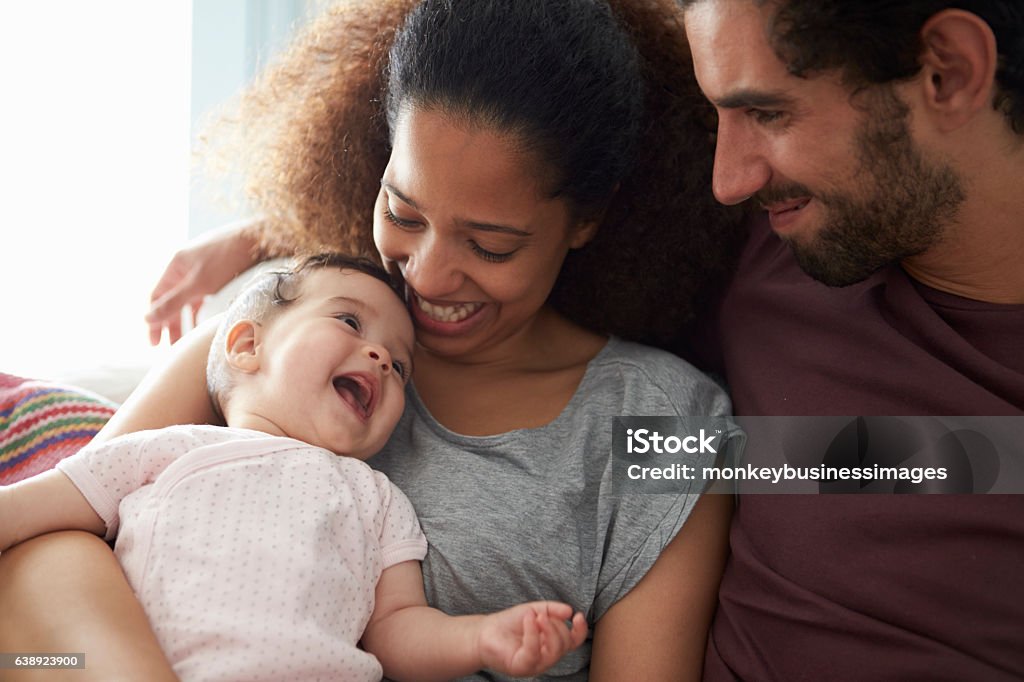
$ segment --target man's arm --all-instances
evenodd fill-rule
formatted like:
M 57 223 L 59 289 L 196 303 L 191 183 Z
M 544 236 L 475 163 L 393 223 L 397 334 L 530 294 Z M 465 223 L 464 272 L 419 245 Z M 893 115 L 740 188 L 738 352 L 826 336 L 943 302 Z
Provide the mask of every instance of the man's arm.
M 0 552 L 32 537 L 59 530 L 84 530 L 102 536 L 106 529 L 106 524 L 67 476 L 58 470 L 51 470 L 0 489 Z
M 567 652 L 579 646 L 586 637 L 587 627 L 582 614 L 574 614 L 570 606 L 556 602 L 530 602 L 494 614 L 452 617 L 426 605 L 419 562 L 407 561 L 390 567 L 384 571 L 376 588 L 375 609 L 362 639 L 363 646 L 380 660 L 386 676 L 392 679 L 447 680 L 487 668 L 515 676 L 531 676 L 539 674 L 555 663 Z M 572 618 L 572 630 L 565 623 Z

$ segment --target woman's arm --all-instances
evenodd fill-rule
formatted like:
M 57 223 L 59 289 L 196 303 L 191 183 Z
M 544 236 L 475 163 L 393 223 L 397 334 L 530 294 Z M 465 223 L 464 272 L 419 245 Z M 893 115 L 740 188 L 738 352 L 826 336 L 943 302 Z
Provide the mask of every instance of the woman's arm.
M 206 362 L 219 319 L 219 315 L 203 323 L 175 345 L 167 361 L 151 370 L 140 385 L 129 397 L 94 439 L 99 442 L 128 433 L 180 424 L 219 424 L 207 392 L 206 375 Z
M 698 501 L 677 536 L 668 544 L 650 570 L 630 592 L 611 607 L 595 625 L 590 674 L 590 681 L 597 682 L 631 679 L 697 681 L 701 679 L 707 633 L 717 602 L 717 592 L 728 548 L 728 531 L 733 502 L 732 496 L 724 494 L 704 494 Z
M 0 651 L 7 653 L 85 654 L 85 669 L 57 670 L 3 670 L 3 680 L 63 680 L 112 682 L 142 680 L 161 682 L 177 679 L 162 652 L 146 618 L 114 555 L 102 539 L 82 530 L 46 534 L 0 553 L 0 602 L 3 606 L 3 615 L 0 619 Z

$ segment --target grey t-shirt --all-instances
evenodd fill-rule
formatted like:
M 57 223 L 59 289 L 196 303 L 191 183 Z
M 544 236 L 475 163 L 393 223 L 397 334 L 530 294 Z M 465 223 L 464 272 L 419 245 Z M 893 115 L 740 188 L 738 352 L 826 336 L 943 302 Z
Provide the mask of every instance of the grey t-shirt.
M 699 494 L 613 495 L 611 481 L 612 417 L 620 416 L 726 415 L 730 408 L 728 397 L 715 382 L 678 357 L 659 350 L 613 338 L 589 364 L 575 395 L 557 418 L 546 426 L 483 437 L 467 437 L 446 429 L 431 416 L 411 386 L 406 411 L 385 449 L 369 463 L 387 474 L 412 501 L 430 545 L 423 565 L 427 602 L 452 615 L 493 612 L 525 601 L 550 599 L 567 602 L 586 615 L 590 627 L 645 575 L 663 548 L 677 534 Z M 586 680 L 590 657 L 590 640 L 548 672 L 550 679 Z M 487 672 L 468 679 L 507 679 Z

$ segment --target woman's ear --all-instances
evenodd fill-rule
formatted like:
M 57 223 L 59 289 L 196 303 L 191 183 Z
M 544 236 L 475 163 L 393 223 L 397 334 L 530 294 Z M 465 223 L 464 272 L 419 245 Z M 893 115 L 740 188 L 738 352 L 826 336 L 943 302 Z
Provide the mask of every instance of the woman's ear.
M 570 249 L 580 249 L 593 239 L 604 220 L 610 204 L 620 188 L 620 183 L 617 182 L 604 202 L 596 206 L 592 206 L 580 215 L 577 218 L 570 241 Z
M 600 225 L 601 219 L 604 216 L 602 211 L 602 217 L 597 218 L 582 220 L 573 227 L 573 233 L 570 240 L 570 249 L 576 249 L 581 248 L 591 241 L 595 235 Z
M 225 354 L 229 366 L 242 372 L 253 373 L 259 369 L 260 364 L 259 352 L 261 347 L 261 328 L 259 324 L 250 320 L 240 320 L 231 327 L 226 335 L 225 346 Z
M 998 58 L 995 36 L 990 26 L 982 19 L 973 13 L 957 9 L 947 9 L 934 14 L 921 29 L 921 36 L 924 49 L 921 59 L 925 101 L 932 115 L 937 117 L 941 130 L 952 130 L 964 125 L 980 110 L 991 105 L 995 84 L 995 75 Z

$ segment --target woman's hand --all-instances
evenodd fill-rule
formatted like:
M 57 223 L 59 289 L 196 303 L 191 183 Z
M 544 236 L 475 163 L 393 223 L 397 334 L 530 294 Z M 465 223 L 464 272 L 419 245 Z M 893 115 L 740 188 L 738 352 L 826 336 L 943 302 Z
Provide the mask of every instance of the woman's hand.
M 176 253 L 151 294 L 151 307 L 146 315 L 151 345 L 158 345 L 165 327 L 171 344 L 182 337 L 181 317 L 183 309 L 187 304 L 191 309 L 193 327 L 205 297 L 218 291 L 235 277 L 258 262 L 257 236 L 260 224 L 250 220 L 231 224 L 197 238 Z

